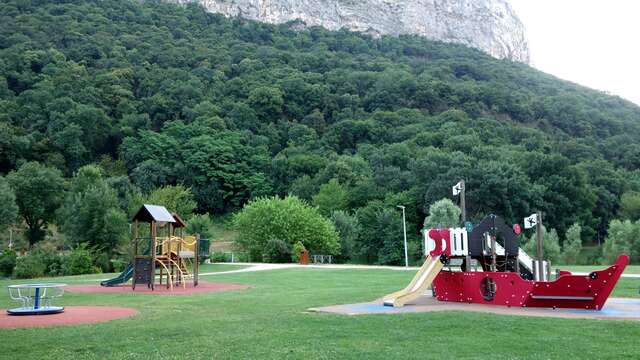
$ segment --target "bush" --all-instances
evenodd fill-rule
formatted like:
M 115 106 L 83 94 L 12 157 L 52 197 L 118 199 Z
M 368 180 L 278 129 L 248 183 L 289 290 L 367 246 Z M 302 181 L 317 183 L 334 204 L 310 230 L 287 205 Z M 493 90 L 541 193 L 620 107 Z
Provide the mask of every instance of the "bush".
M 217 252 L 211 252 L 210 255 L 210 262 L 214 263 L 217 262 L 230 262 L 231 260 L 231 253 Z
M 95 256 L 95 266 L 100 269 L 100 271 L 104 273 L 111 272 L 114 267 L 114 263 L 111 260 L 108 254 L 104 252 L 101 252 Z
M 5 250 L 0 256 L 0 276 L 9 277 L 12 275 L 16 262 L 17 257 L 15 252 L 10 250 Z
M 112 265 L 113 272 L 122 272 L 128 262 L 120 259 L 112 259 L 110 261 Z
M 63 264 L 65 260 L 65 257 L 54 252 L 42 250 L 35 250 L 24 256 L 17 258 L 14 273 L 14 277 L 19 278 L 32 278 L 46 276 L 56 276 L 63 275 Z
M 100 273 L 99 268 L 94 266 L 92 252 L 83 245 L 81 245 L 76 248 L 66 257 L 62 267 L 64 275 L 76 275 L 96 273 Z
M 306 250 L 306 249 L 303 244 L 299 241 L 293 245 L 293 246 L 291 254 L 291 258 L 293 262 L 298 262 L 300 258 L 301 253 Z
M 272 239 L 267 242 L 263 250 L 263 261 L 270 263 L 285 263 L 290 261 L 292 257 L 291 254 L 291 246 L 286 242 L 282 240 Z
M 339 237 L 334 225 L 331 221 L 323 217 L 316 208 L 311 207 L 295 196 L 288 196 L 282 199 L 276 197 L 268 198 L 261 198 L 248 203 L 243 210 L 234 216 L 234 227 L 239 231 L 239 236 L 235 243 L 242 249 L 248 252 L 252 259 L 268 259 L 272 261 L 283 259 L 290 261 L 291 249 L 294 243 L 300 241 L 310 252 L 335 255 L 340 251 Z
M 16 259 L 16 263 L 13 274 L 15 278 L 24 279 L 42 277 L 45 275 L 46 267 L 39 256 L 30 254 L 25 256 L 19 257 Z

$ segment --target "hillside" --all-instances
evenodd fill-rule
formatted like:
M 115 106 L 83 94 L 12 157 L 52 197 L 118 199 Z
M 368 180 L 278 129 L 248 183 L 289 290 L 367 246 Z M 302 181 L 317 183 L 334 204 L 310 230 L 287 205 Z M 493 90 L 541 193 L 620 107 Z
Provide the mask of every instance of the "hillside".
M 574 221 L 584 224 L 583 238 L 589 242 L 605 234 L 609 221 L 617 215 L 622 193 L 640 190 L 640 108 L 619 98 L 556 79 L 520 63 L 496 59 L 465 46 L 429 41 L 417 36 L 373 37 L 344 30 L 333 32 L 316 27 L 300 30 L 208 13 L 198 5 L 183 6 L 150 1 L 5 1 L 0 4 L 0 172 L 3 176 L 30 160 L 60 169 L 68 177 L 85 164 L 99 163 L 110 178 L 125 175 L 143 193 L 164 185 L 181 183 L 191 188 L 200 212 L 219 214 L 236 211 L 250 198 L 265 195 L 292 193 L 310 201 L 319 194 L 338 196 L 326 210 L 359 211 L 343 215 L 358 222 L 357 242 L 376 243 L 376 237 L 398 225 L 394 205 L 406 204 L 411 232 L 417 234 L 429 204 L 450 194 L 450 188 L 461 178 L 467 179 L 469 214 L 475 220 L 492 211 L 515 222 L 539 208 L 547 213 L 547 224 L 562 235 Z M 361 256 L 372 262 L 388 255 L 389 263 L 399 259 L 400 253 L 384 254 L 361 248 Z

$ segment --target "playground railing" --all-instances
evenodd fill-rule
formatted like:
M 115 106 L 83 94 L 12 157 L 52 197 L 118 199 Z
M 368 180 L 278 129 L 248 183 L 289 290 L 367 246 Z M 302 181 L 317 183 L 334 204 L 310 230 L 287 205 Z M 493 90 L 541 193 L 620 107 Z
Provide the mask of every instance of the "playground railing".
M 181 237 L 177 236 L 168 237 L 158 238 L 158 244 L 157 246 L 162 248 L 161 253 L 166 254 L 170 252 L 189 252 L 193 254 L 195 253 L 195 251 L 197 240 L 195 236 L 187 236 Z
M 333 255 L 311 255 L 311 260 L 313 264 L 331 264 L 333 259 L 332 256 Z

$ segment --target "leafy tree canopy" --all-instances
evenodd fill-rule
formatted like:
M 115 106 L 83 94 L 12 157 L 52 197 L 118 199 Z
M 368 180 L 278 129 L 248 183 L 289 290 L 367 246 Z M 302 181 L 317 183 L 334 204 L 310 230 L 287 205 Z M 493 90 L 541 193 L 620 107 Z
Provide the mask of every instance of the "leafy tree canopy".
M 489 213 L 497 213 L 513 224 L 537 209 L 550 215 L 545 223 L 563 238 L 571 225 L 580 222 L 585 243 L 606 235 L 608 225 L 618 216 L 637 219 L 634 192 L 640 191 L 640 108 L 620 98 L 560 80 L 519 63 L 499 60 L 464 46 L 430 41 L 418 36 L 376 37 L 345 31 L 332 32 L 321 28 L 292 29 L 289 24 L 271 25 L 209 13 L 196 4 L 181 5 L 157 1 L 34 1 L 8 0 L 0 3 L 0 54 L 0 174 L 7 175 L 32 243 L 40 239 L 64 195 L 60 175 L 71 177 L 87 164 L 99 164 L 105 171 L 103 177 L 116 194 L 119 208 L 129 214 L 155 189 L 175 185 L 191 189 L 197 212 L 215 215 L 234 212 L 253 199 L 291 194 L 318 205 L 326 216 L 339 209 L 356 216 L 361 229 L 353 243 L 353 256 L 372 262 L 397 262 L 395 233 L 378 239 L 367 233 L 380 221 L 392 222 L 395 204 L 406 204 L 409 234 L 417 235 L 431 205 L 449 194 L 451 186 L 461 177 L 467 181 L 467 218 L 477 222 Z M 58 179 L 43 177 L 18 181 L 8 174 L 35 163 L 58 174 Z M 25 195 L 17 186 L 21 181 L 55 185 L 38 195 Z M 288 245 L 272 239 L 269 256 L 281 258 Z M 327 195 L 345 194 L 347 200 L 329 204 Z M 341 188 L 333 194 L 327 186 L 334 178 Z
M 338 234 L 332 222 L 321 215 L 316 208 L 311 207 L 295 196 L 288 196 L 282 199 L 277 197 L 261 198 L 252 201 L 233 217 L 234 226 L 240 234 L 236 244 L 243 249 L 249 252 L 254 260 L 264 259 L 273 261 L 284 260 L 289 260 L 293 245 L 299 241 L 312 253 L 318 254 L 333 255 L 337 254 L 340 249 Z M 278 254 L 287 255 L 284 259 L 272 257 L 274 252 L 270 252 L 274 247 L 278 248 Z
M 425 218 L 424 225 L 424 229 L 439 228 L 448 228 L 460 226 L 460 217 L 461 211 L 459 207 L 454 204 L 450 199 L 442 199 L 432 204 L 429 208 L 429 215 Z
M 7 179 L 15 193 L 20 215 L 23 219 L 28 227 L 27 237 L 31 246 L 44 238 L 47 224 L 55 219 L 55 213 L 62 203 L 64 196 L 65 185 L 64 180 L 60 171 L 36 162 L 29 162 L 22 165 L 19 169 L 8 174 Z

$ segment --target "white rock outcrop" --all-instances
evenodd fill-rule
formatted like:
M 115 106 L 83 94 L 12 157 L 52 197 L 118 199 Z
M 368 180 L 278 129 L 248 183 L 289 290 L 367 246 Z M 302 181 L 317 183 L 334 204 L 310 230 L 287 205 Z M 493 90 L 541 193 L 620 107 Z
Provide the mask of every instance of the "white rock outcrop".
M 305 26 L 321 26 L 330 30 L 347 29 L 371 34 L 375 36 L 384 35 L 416 34 L 424 36 L 430 39 L 462 44 L 480 49 L 497 58 L 505 58 L 529 64 L 529 50 L 524 27 L 506 0 L 313 0 L 172 0 L 177 3 L 198 2 L 211 12 L 221 13 L 229 17 L 237 16 L 249 19 L 276 24 L 296 21 Z

